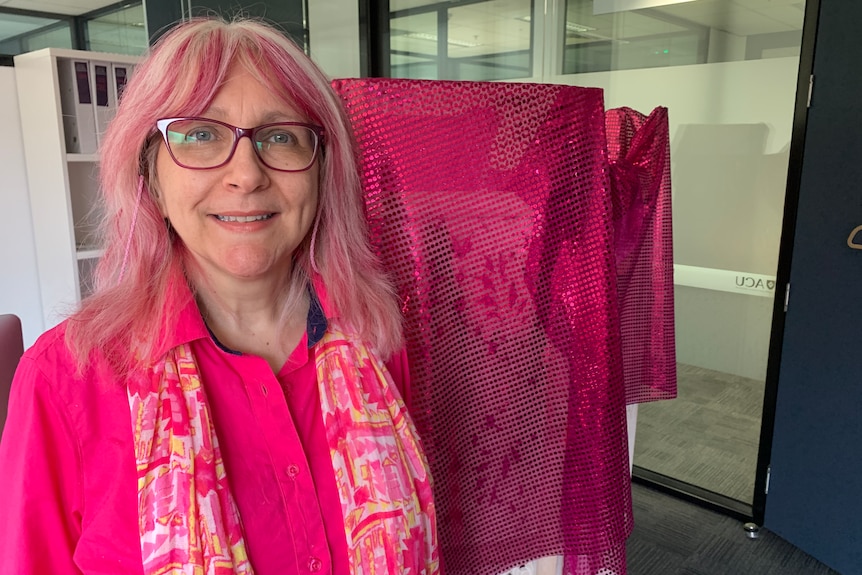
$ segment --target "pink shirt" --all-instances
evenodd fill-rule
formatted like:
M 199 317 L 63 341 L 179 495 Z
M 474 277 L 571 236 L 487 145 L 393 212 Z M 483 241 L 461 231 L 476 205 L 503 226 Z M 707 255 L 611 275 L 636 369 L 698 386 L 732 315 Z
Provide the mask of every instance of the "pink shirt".
M 43 335 L 21 360 L 12 386 L 8 417 L 0 446 L 0 571 L 17 575 L 142 574 L 137 505 L 137 485 L 129 404 L 126 389 L 89 371 L 81 380 L 73 377 L 75 366 L 63 342 L 65 323 Z M 191 342 L 210 403 L 232 492 L 240 510 L 249 557 L 257 575 L 314 574 L 349 575 L 343 518 L 322 421 L 311 342 L 316 343 L 326 322 L 318 305 L 309 311 L 309 331 L 276 376 L 262 358 L 228 351 L 213 340 L 192 301 L 176 322 L 170 346 Z M 387 363 L 400 390 L 407 383 L 406 355 L 402 352 Z

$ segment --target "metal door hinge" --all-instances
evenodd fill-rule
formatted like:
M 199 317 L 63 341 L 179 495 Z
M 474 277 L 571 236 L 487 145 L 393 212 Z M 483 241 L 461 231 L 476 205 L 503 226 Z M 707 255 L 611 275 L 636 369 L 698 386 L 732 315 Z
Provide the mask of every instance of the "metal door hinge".
M 784 302 L 784 306 L 783 308 L 785 313 L 787 312 L 789 303 L 790 291 L 790 287 L 791 285 L 789 281 L 786 286 Z
M 814 75 L 812 74 L 809 78 L 809 82 L 807 102 L 807 107 L 810 108 L 811 106 L 814 82 Z
M 765 494 L 767 494 L 768 495 L 770 483 L 771 475 L 771 466 L 768 466 L 767 470 L 765 486 Z

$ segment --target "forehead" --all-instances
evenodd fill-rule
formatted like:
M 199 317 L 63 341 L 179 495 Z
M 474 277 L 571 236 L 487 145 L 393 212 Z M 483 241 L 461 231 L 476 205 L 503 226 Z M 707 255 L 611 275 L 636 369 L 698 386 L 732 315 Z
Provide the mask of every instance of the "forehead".
M 307 121 L 294 105 L 288 102 L 267 84 L 261 81 L 261 75 L 253 73 L 240 63 L 236 61 L 229 69 L 209 105 L 204 111 L 204 115 L 225 121 L 240 120 L 261 123 L 280 121 Z

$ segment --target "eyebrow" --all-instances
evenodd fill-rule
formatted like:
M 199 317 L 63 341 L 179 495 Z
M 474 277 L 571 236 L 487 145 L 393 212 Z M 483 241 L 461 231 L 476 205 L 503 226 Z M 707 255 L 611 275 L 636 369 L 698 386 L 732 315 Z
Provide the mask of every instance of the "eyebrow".
M 276 111 L 270 111 L 263 115 L 258 124 L 259 125 L 278 122 L 308 122 L 305 119 L 297 115 Z M 224 120 L 228 115 L 225 109 L 218 107 L 210 107 L 205 113 L 206 115 L 215 116 L 214 119 Z

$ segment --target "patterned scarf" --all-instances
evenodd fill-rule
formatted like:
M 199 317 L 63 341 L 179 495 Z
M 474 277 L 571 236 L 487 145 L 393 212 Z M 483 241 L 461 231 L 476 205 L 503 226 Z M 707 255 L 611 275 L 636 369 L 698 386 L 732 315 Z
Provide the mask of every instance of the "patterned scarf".
M 343 512 L 351 573 L 366 575 L 435 575 L 440 572 L 434 507 L 427 464 L 412 423 L 381 360 L 359 340 L 345 334 L 332 324 L 314 350 L 324 424 Z M 150 388 L 129 389 L 138 478 L 139 524 L 145 575 L 253 575 L 246 550 L 239 512 L 230 490 L 203 384 L 189 344 L 174 348 L 151 370 Z

